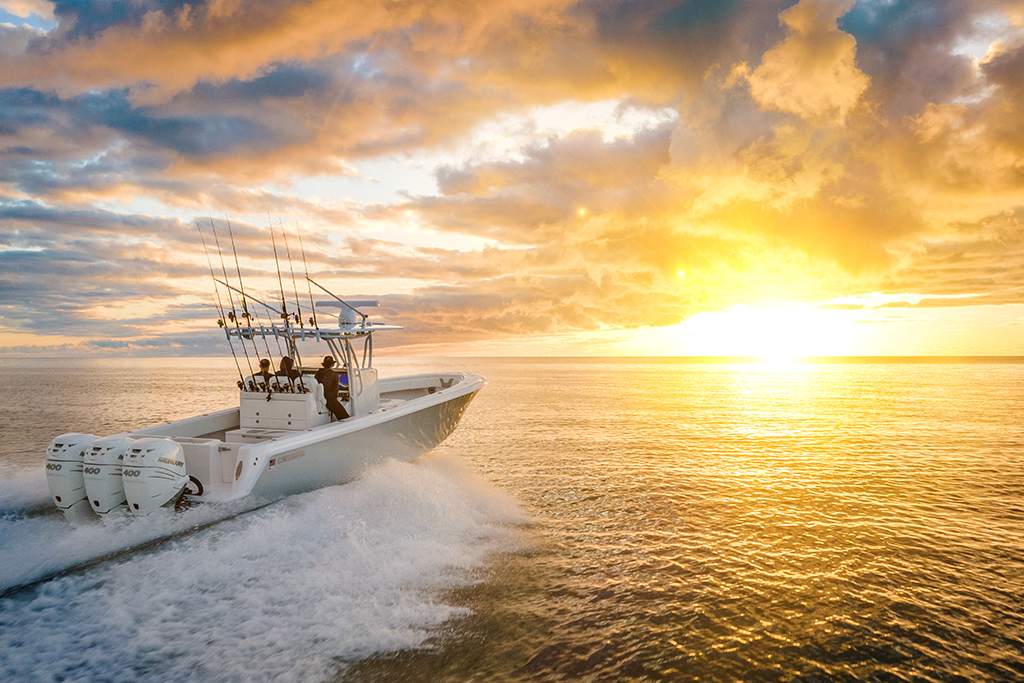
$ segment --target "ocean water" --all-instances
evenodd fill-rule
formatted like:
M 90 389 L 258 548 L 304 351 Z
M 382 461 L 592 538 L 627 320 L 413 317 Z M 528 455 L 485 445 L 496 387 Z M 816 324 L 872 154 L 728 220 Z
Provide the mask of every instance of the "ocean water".
M 303 494 L 164 543 L 59 573 L 99 548 L 109 550 L 130 530 L 71 526 L 45 509 L 44 449 L 53 436 L 72 430 L 103 434 L 219 408 L 235 398 L 230 360 L 0 360 L 0 586 L 43 580 L 0 596 L 0 680 L 23 681 L 844 681 L 1008 681 L 1024 679 L 1024 366 L 1014 362 L 906 362 L 770 364 L 656 360 L 380 359 L 381 374 L 464 369 L 489 379 L 450 440 L 414 463 L 388 462 L 349 484 Z

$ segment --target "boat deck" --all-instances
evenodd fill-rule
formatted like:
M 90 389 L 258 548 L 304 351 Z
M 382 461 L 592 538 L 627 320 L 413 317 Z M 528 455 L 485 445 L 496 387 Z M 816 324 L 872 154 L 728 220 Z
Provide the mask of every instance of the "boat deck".
M 327 409 L 319 385 L 313 384 L 313 390 L 303 393 L 284 391 L 267 392 L 240 391 L 238 407 L 133 431 L 127 435 L 133 438 L 157 437 L 168 438 L 181 444 L 188 473 L 201 481 L 205 490 L 214 497 L 230 497 L 236 481 L 243 447 L 265 444 L 306 432 L 312 432 L 338 423 Z M 398 409 L 417 399 L 422 399 L 460 384 L 468 377 L 460 372 L 400 377 L 379 381 L 380 397 L 371 405 L 362 405 L 363 412 L 340 422 L 346 422 Z M 350 402 L 345 408 L 353 408 Z

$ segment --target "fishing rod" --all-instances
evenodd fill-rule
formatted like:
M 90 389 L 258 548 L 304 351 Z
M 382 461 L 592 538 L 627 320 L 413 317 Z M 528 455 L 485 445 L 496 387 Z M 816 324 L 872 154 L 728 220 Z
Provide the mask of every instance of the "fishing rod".
M 228 290 L 229 303 L 231 307 L 229 318 L 235 325 L 237 329 L 239 338 L 242 345 L 248 368 L 251 376 L 255 375 L 252 368 L 252 363 L 247 350 L 241 331 L 241 327 L 236 313 L 235 306 L 231 292 L 231 287 Z M 219 238 L 216 232 L 215 224 L 210 216 L 211 230 L 214 235 L 222 267 L 222 271 L 225 281 L 228 280 L 222 249 L 219 243 Z M 251 389 L 255 389 L 255 384 L 253 380 L 252 385 Z M 255 341 L 254 343 L 254 352 L 256 352 Z
M 302 320 L 301 305 L 298 293 L 293 263 L 290 253 L 290 247 L 287 238 L 287 232 L 279 218 L 280 226 L 283 234 L 286 251 L 293 287 L 293 294 L 297 308 L 297 321 L 301 328 L 305 326 Z
M 268 221 L 272 237 L 272 241 L 281 297 L 281 302 L 282 310 L 280 316 L 284 322 L 284 326 L 286 333 L 290 330 L 290 325 L 291 321 L 287 309 L 287 304 L 284 290 L 280 264 L 278 253 L 276 246 L 276 240 L 271 218 L 268 211 Z M 289 355 L 293 357 L 292 363 L 294 363 L 294 357 L 297 356 L 295 343 L 290 335 L 286 335 L 286 344 L 289 351 Z M 290 374 L 290 367 L 288 373 L 289 384 L 294 388 L 294 381 Z
M 250 317 L 255 318 L 257 324 L 262 325 L 257 312 L 251 315 L 247 307 L 246 302 L 247 296 L 244 290 L 244 285 L 242 280 L 236 246 L 233 237 L 233 233 L 229 219 L 225 217 L 228 228 L 236 265 L 236 271 L 238 275 L 240 291 L 244 313 L 247 323 L 250 327 L 250 335 L 253 341 L 255 350 L 256 344 L 252 331 Z M 268 357 L 273 356 L 269 343 L 265 335 L 263 336 Z M 279 355 L 284 355 L 280 345 L 280 340 L 276 339 Z
M 362 313 L 358 310 L 334 294 L 318 283 L 307 276 L 307 280 L 328 294 L 358 315 L 361 316 L 364 322 L 368 317 L 367 315 Z
M 270 227 L 272 238 L 272 242 L 276 268 L 279 281 L 279 286 L 281 297 L 282 311 L 281 316 L 285 323 L 287 329 L 289 322 L 285 297 L 278 253 L 276 246 L 276 241 L 275 234 L 269 212 L 268 213 L 268 220 Z
M 281 314 L 281 311 L 273 306 L 267 303 L 258 297 L 255 296 L 250 293 L 246 295 L 250 300 L 277 314 Z M 216 282 L 231 290 L 240 293 L 239 289 L 225 282 L 216 279 Z
M 215 282 L 215 304 L 219 314 L 218 325 L 222 328 L 226 327 L 224 310 L 218 288 L 216 284 L 216 278 L 213 269 L 207 245 L 198 220 L 194 222 L 199 232 L 204 249 L 207 258 L 212 280 Z M 231 335 L 227 335 L 230 350 L 236 365 L 240 378 L 239 386 L 244 388 L 244 375 L 241 370 L 239 361 L 233 347 L 230 336 Z
M 356 370 L 356 372 L 353 376 L 357 381 L 362 381 L 357 369 L 355 353 L 349 341 L 345 340 L 344 354 L 345 362 L 345 366 L 349 371 Z M 364 325 L 368 316 L 362 313 L 315 281 L 307 276 L 307 280 L 328 294 L 343 305 L 362 317 Z M 363 348 L 365 361 L 368 348 L 372 348 L 372 329 L 367 333 L 366 346 Z
M 313 325 L 315 329 L 319 330 L 319 328 L 316 317 L 316 313 L 311 290 L 308 269 L 304 247 L 298 223 L 296 221 L 296 228 L 300 243 L 300 247 L 302 255 L 303 263 L 309 296 L 312 316 L 310 321 Z
M 255 338 L 258 333 L 263 338 L 269 350 L 269 344 L 266 340 L 268 335 L 265 328 L 259 320 L 258 314 L 254 310 L 253 314 L 259 326 L 259 332 L 250 324 L 247 328 L 250 339 L 256 348 L 256 343 Z M 280 313 L 280 311 L 259 298 L 250 294 L 245 294 L 249 299 L 275 313 Z M 259 382 L 258 388 L 261 390 L 266 387 L 268 397 L 267 400 L 271 400 L 272 392 L 272 387 L 270 381 Z M 230 291 L 234 291 L 242 294 L 241 290 L 232 286 L 230 283 L 214 279 L 216 282 L 222 285 Z M 271 329 L 273 332 L 280 350 L 280 341 L 273 323 L 271 323 Z M 294 379 L 289 376 L 289 383 L 294 391 L 295 385 Z M 240 328 L 238 332 L 240 338 L 244 340 Z M 255 391 L 257 387 L 255 385 L 252 390 Z M 286 334 L 286 338 L 291 336 Z
M 293 292 L 297 309 L 295 317 L 300 327 L 300 330 L 304 330 L 304 325 L 302 317 L 301 305 L 298 293 L 293 264 L 290 252 L 290 247 L 288 243 L 286 230 L 283 225 L 283 221 L 279 219 L 279 223 L 281 228 L 284 240 L 293 287 Z M 297 345 L 291 340 L 291 346 L 295 360 L 301 367 L 301 358 L 300 358 Z

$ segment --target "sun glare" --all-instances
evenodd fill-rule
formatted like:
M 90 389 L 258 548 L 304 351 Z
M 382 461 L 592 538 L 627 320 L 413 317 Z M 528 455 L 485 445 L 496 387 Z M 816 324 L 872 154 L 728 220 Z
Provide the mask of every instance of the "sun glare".
M 776 362 L 785 362 L 808 356 L 849 355 L 856 352 L 853 347 L 856 334 L 850 319 L 836 311 L 797 305 L 777 305 L 761 308 L 735 306 L 720 312 L 698 313 L 670 330 L 676 352 L 689 355 L 757 357 Z

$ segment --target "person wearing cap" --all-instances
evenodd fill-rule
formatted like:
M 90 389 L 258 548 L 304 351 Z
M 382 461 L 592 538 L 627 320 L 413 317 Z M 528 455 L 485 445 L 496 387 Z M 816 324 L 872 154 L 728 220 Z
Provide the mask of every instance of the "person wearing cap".
M 342 420 L 348 418 L 349 416 L 345 408 L 338 400 L 339 382 L 339 374 L 332 369 L 335 364 L 335 359 L 331 356 L 326 356 L 323 361 L 322 366 L 324 366 L 315 373 L 315 378 L 324 388 L 325 400 L 328 408 L 337 420 Z

